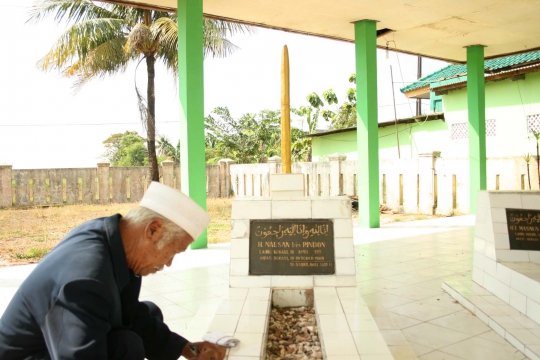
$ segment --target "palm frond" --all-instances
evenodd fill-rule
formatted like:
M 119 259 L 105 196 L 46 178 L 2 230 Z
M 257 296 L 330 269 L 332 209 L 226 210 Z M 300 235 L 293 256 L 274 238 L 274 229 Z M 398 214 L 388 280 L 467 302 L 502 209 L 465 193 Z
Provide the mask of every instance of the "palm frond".
M 178 52 L 177 48 L 178 44 L 178 27 L 176 22 L 171 17 L 161 17 L 155 21 L 151 28 L 153 33 L 159 36 L 159 45 L 157 53 L 157 57 L 174 76 L 175 80 L 176 80 L 178 72 Z
M 65 32 L 61 36 L 46 55 L 38 64 L 44 70 L 56 68 L 61 68 L 71 61 L 78 60 L 84 61 L 91 51 L 102 44 L 115 39 L 121 39 L 125 41 L 123 33 L 125 23 L 122 19 L 108 18 L 102 19 L 92 19 L 80 22 L 73 25 Z
M 35 21 L 37 22 L 50 15 L 54 15 L 54 19 L 58 24 L 64 20 L 71 22 L 78 22 L 82 20 L 85 20 L 101 18 L 115 18 L 114 7 L 110 5 L 100 4 L 99 5 L 90 0 L 42 0 L 35 3 L 29 12 L 30 16 L 27 22 Z
M 77 76 L 77 81 L 73 84 L 76 92 L 89 81 L 95 78 L 102 78 L 108 75 L 112 75 L 116 73 L 125 71 L 130 60 L 136 55 L 124 52 L 125 38 L 115 38 L 96 47 L 84 59 L 80 59 L 63 70 L 63 76 Z

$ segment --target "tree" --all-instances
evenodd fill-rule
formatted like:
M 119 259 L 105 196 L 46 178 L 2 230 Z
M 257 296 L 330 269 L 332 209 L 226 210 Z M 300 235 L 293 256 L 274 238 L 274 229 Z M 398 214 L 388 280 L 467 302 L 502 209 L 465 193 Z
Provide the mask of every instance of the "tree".
M 306 117 L 308 124 L 310 133 L 315 132 L 319 114 L 326 121 L 331 123 L 330 129 L 338 129 L 356 126 L 356 90 L 350 87 L 346 92 L 346 100 L 340 107 L 338 104 L 338 99 L 335 93 L 332 89 L 325 90 L 322 94 L 323 101 L 316 92 L 309 93 L 306 98 L 309 104 L 307 107 L 303 106 L 296 110 L 291 110 L 301 116 Z M 349 78 L 349 83 L 356 83 L 356 77 L 353 73 Z M 329 109 L 325 109 L 325 101 L 328 106 L 335 105 L 335 112 Z
M 148 157 L 148 152 L 145 146 L 145 139 L 139 136 L 136 131 L 127 131 L 124 133 L 117 133 L 112 135 L 102 143 L 105 145 L 106 151 L 103 156 L 109 160 L 112 166 L 147 166 L 149 162 Z
M 96 3 L 90 0 L 44 0 L 36 2 L 31 12 L 30 20 L 38 21 L 52 14 L 57 22 L 67 21 L 70 26 L 39 63 L 42 70 L 57 69 L 66 77 L 77 77 L 74 86 L 77 91 L 90 80 L 125 71 L 131 61 L 146 62 L 148 78 L 146 98 L 136 89 L 141 119 L 147 133 L 147 146 L 151 168 L 151 176 L 154 181 L 159 181 L 158 165 L 155 144 L 155 62 L 160 61 L 176 78 L 178 57 L 177 48 L 178 39 L 177 32 L 177 19 L 175 14 L 110 4 Z M 204 18 L 204 54 L 222 58 L 235 50 L 236 46 L 228 40 L 227 36 L 239 32 L 250 32 L 251 28 L 240 24 Z
M 234 119 L 227 108 L 220 107 L 213 110 L 205 119 L 206 131 L 206 150 L 207 162 L 216 163 L 219 159 L 228 158 L 234 159 L 239 163 L 263 163 L 273 156 L 281 154 L 281 118 L 280 111 L 264 110 L 257 114 L 246 114 L 238 119 Z M 306 161 L 309 152 L 306 148 L 310 143 L 306 142 L 303 137 L 306 133 L 299 129 L 291 128 L 292 152 L 293 161 Z
M 163 156 L 170 160 L 175 162 L 176 164 L 180 164 L 180 141 L 178 141 L 176 148 L 170 143 L 169 139 L 165 136 L 159 136 L 157 141 L 158 151 L 159 155 Z

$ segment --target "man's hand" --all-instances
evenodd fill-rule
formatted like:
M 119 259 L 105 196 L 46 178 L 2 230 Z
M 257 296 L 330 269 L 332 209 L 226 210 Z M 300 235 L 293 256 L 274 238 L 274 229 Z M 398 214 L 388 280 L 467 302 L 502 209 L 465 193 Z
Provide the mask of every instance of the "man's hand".
M 226 348 L 222 347 L 206 341 L 202 342 L 191 343 L 185 346 L 185 348 L 192 344 L 196 350 L 191 352 L 198 353 L 194 359 L 199 360 L 224 360 L 226 352 Z

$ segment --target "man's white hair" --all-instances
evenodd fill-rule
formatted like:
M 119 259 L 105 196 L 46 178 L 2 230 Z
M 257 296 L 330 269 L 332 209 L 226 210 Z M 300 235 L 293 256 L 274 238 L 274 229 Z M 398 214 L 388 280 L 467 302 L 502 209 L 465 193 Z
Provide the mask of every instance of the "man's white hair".
M 187 232 L 177 225 L 168 219 L 157 213 L 149 209 L 144 207 L 139 206 L 134 208 L 129 209 L 123 218 L 125 220 L 138 224 L 144 224 L 156 218 L 163 220 L 163 224 L 165 228 L 165 231 L 162 237 L 159 241 L 157 245 L 160 250 L 175 239 L 182 239 L 188 236 Z

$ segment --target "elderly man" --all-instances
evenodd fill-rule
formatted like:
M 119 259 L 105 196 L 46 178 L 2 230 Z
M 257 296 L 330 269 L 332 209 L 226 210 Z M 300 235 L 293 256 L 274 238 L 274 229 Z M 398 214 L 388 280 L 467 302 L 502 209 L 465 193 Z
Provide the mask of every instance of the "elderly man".
M 178 334 L 171 332 L 165 324 L 160 310 L 154 303 L 138 301 L 141 284 L 141 277 L 162 270 L 165 265 L 170 266 L 175 255 L 182 252 L 204 231 L 210 219 L 203 209 L 182 193 L 159 183 L 154 182 L 150 185 L 139 206 L 129 210 L 124 217 L 119 214 L 86 222 L 69 233 L 39 264 L 20 287 L 0 320 L 0 359 L 140 359 L 161 360 L 178 359 L 181 355 L 188 359 L 222 359 L 225 352 L 208 343 L 190 343 Z

